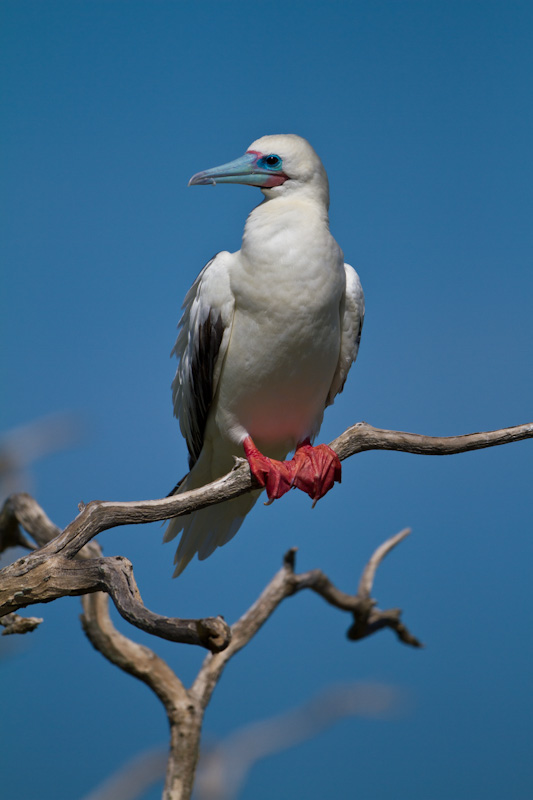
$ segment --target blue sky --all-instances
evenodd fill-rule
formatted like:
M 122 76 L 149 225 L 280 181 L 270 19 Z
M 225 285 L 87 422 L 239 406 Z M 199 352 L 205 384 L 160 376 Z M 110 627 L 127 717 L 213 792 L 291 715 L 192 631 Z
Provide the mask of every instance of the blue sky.
M 343 394 L 326 416 L 320 439 L 327 442 L 361 418 L 381 427 L 445 436 L 529 422 L 533 418 L 532 275 L 532 5 L 525 2 L 217 2 L 17 2 L 0 4 L 3 87 L 2 220 L 3 430 L 58 412 L 74 413 L 83 431 L 79 444 L 36 463 L 29 488 L 57 524 L 68 524 L 81 500 L 150 498 L 164 496 L 186 469 L 186 450 L 171 412 L 170 385 L 175 367 L 169 358 L 183 295 L 205 262 L 219 249 L 238 250 L 244 219 L 262 195 L 250 187 L 186 188 L 191 174 L 238 156 L 263 133 L 295 132 L 311 140 L 331 178 L 331 229 L 362 280 L 368 308 L 360 355 Z M 131 558 L 145 604 L 161 614 L 191 616 L 222 613 L 231 622 L 256 598 L 290 546 L 299 546 L 299 569 L 321 567 L 346 591 L 355 589 L 362 565 L 379 542 L 408 525 L 414 533 L 383 565 L 374 588 L 381 607 L 401 606 L 410 629 L 427 644 L 423 652 L 405 648 L 388 631 L 357 644 L 344 639 L 349 620 L 314 597 L 300 596 L 284 603 L 253 643 L 230 664 L 208 710 L 205 729 L 213 738 L 304 701 L 329 683 L 361 679 L 392 683 L 411 698 L 403 714 L 389 721 L 345 720 L 320 737 L 255 766 L 243 798 L 357 796 L 383 800 L 522 800 L 532 793 L 531 441 L 510 446 L 445 458 L 369 452 L 344 463 L 343 482 L 311 511 L 309 499 L 293 493 L 267 509 L 259 503 L 235 539 L 206 562 L 193 562 L 178 581 L 171 581 L 173 546 L 161 546 L 161 526 L 123 528 L 101 535 L 104 551 Z M 34 635 L 2 645 L 2 797 L 64 800 L 78 799 L 138 751 L 166 742 L 166 721 L 155 697 L 92 650 L 79 629 L 77 598 L 32 610 L 46 619 Z M 187 683 L 192 679 L 202 655 L 189 648 L 151 642 Z

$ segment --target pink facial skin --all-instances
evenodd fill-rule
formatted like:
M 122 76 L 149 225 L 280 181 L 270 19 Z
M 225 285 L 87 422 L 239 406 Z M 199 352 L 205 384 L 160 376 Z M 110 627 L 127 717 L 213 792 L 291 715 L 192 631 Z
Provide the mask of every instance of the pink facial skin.
M 282 185 L 289 177 L 282 171 L 270 174 L 267 170 L 261 170 L 261 176 L 266 175 L 270 176 L 266 180 L 262 177 L 260 185 L 261 188 L 270 188 Z M 248 150 L 246 154 L 251 154 L 256 156 L 256 162 L 266 154 L 253 150 Z

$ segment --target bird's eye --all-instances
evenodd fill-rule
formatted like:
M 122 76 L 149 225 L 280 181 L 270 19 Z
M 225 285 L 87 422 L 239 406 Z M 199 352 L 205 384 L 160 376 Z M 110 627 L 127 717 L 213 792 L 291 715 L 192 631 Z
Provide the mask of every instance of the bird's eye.
M 280 170 L 282 166 L 282 160 L 279 156 L 274 154 L 270 154 L 259 159 L 258 165 L 264 168 L 272 170 Z

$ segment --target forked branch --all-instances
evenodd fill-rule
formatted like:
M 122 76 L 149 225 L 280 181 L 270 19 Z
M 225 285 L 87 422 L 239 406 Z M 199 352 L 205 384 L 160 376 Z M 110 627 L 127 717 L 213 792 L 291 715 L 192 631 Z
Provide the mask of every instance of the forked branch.
M 102 654 L 121 669 L 147 683 L 164 705 L 170 725 L 170 749 L 164 793 L 165 800 L 188 800 L 191 794 L 198 755 L 203 715 L 215 687 L 229 659 L 243 648 L 286 598 L 308 588 L 333 606 L 352 615 L 352 622 L 347 633 L 349 640 L 359 640 L 385 627 L 391 628 L 402 642 L 418 648 L 420 643 L 401 622 L 399 609 L 379 610 L 371 595 L 376 570 L 386 554 L 410 532 L 405 529 L 379 547 L 365 567 L 356 594 L 347 594 L 336 587 L 320 569 L 299 574 L 295 572 L 295 549 L 288 551 L 281 568 L 253 605 L 230 629 L 221 617 L 198 620 L 173 619 L 154 614 L 143 605 L 130 562 L 121 557 L 103 558 L 98 543 L 90 541 L 98 534 L 114 526 L 165 520 L 235 497 L 257 487 L 246 462 L 238 458 L 235 470 L 206 487 L 169 498 L 131 503 L 93 502 L 83 508 L 74 521 L 61 533 L 29 495 L 14 495 L 6 502 L 0 516 L 0 552 L 16 545 L 33 551 L 0 571 L 0 616 L 7 631 L 17 632 L 29 629 L 37 620 L 24 620 L 15 613 L 19 608 L 69 595 L 83 595 L 83 625 L 88 638 Z M 377 429 L 359 422 L 330 444 L 342 459 L 366 450 L 383 449 L 431 455 L 443 455 L 498 445 L 533 437 L 533 424 L 465 436 L 440 438 Z M 139 628 L 172 641 L 198 644 L 210 650 L 191 688 L 187 690 L 169 666 L 152 651 L 128 639 L 115 629 L 108 614 L 108 595 L 124 618 Z M 35 539 L 36 550 L 21 531 L 21 527 Z
M 185 800 L 190 797 L 198 755 L 203 716 L 212 694 L 229 659 L 247 645 L 283 600 L 305 589 L 314 591 L 335 607 L 352 614 L 354 622 L 348 634 L 349 638 L 363 638 L 386 626 L 393 628 L 403 642 L 417 647 L 421 645 L 401 623 L 399 610 L 379 611 L 370 595 L 377 567 L 392 548 L 410 533 L 404 530 L 380 546 L 364 569 L 357 594 L 353 595 L 342 592 L 319 569 L 299 574 L 295 573 L 295 549 L 291 549 L 285 556 L 282 567 L 271 580 L 257 600 L 231 628 L 231 639 L 225 650 L 207 655 L 191 688 L 187 690 L 169 666 L 150 650 L 131 641 L 115 629 L 108 613 L 108 599 L 105 594 L 98 593 L 83 597 L 83 627 L 93 645 L 115 665 L 146 683 L 157 695 L 165 707 L 170 727 L 171 743 L 163 797 L 167 800 Z M 355 624 L 359 633 L 356 637 L 349 634 Z
M 296 547 L 285 553 L 282 567 L 266 587 L 258 599 L 231 628 L 231 641 L 225 650 L 207 656 L 191 689 L 193 695 L 205 707 L 229 659 L 246 646 L 283 600 L 307 588 L 319 595 L 329 604 L 352 615 L 353 621 L 346 635 L 352 640 L 362 639 L 385 627 L 392 628 L 403 643 L 416 647 L 421 647 L 419 640 L 410 633 L 400 620 L 401 614 L 400 609 L 379 610 L 375 600 L 370 596 L 377 567 L 388 553 L 411 532 L 405 529 L 388 540 L 377 549 L 364 569 L 357 593 L 349 594 L 338 589 L 320 569 L 298 574 L 295 570 Z
M 258 487 L 245 460 L 238 458 L 236 466 L 230 473 L 202 488 L 171 497 L 155 500 L 128 502 L 94 501 L 82 507 L 80 514 L 61 532 L 50 521 L 36 502 L 26 495 L 15 495 L 7 501 L 0 515 L 0 550 L 17 545 L 30 546 L 20 527 L 31 533 L 39 548 L 0 571 L 0 617 L 37 602 L 48 602 L 62 596 L 104 591 L 111 596 L 120 613 L 133 624 L 151 633 L 171 640 L 201 645 L 213 651 L 221 650 L 229 643 L 229 629 L 222 619 L 180 620 L 153 614 L 142 605 L 130 562 L 123 558 L 103 558 L 90 549 L 91 540 L 100 533 L 115 526 L 159 521 L 190 513 L 203 507 L 236 497 Z M 452 437 L 430 437 L 417 434 L 379 429 L 361 421 L 346 431 L 330 445 L 342 459 L 367 450 L 385 449 L 429 455 L 443 455 L 500 445 L 533 437 L 533 423 L 499 430 Z M 370 610 L 369 617 L 377 630 L 384 625 L 392 627 L 392 611 L 386 618 L 379 618 Z M 350 635 L 358 639 L 358 629 L 354 625 Z M 394 629 L 402 636 L 399 623 Z M 83 561 L 75 558 L 81 552 Z
M 229 640 L 229 626 L 220 618 L 189 619 L 171 618 L 156 614 L 144 606 L 134 577 L 132 563 L 122 556 L 102 558 L 100 547 L 94 542 L 87 543 L 83 549 L 75 548 L 68 551 L 58 549 L 43 559 L 43 555 L 47 550 L 47 542 L 56 543 L 61 534 L 34 499 L 25 494 L 17 494 L 7 500 L 0 516 L 0 552 L 10 546 L 29 546 L 19 527 L 23 525 L 41 547 L 0 571 L 0 616 L 8 633 L 23 632 L 30 629 L 19 621 L 14 625 L 13 612 L 30 604 L 51 602 L 59 597 L 85 595 L 97 592 L 105 592 L 111 597 L 119 613 L 131 624 L 151 634 L 176 642 L 199 645 L 215 651 L 226 646 Z M 6 614 L 11 621 L 6 626 Z

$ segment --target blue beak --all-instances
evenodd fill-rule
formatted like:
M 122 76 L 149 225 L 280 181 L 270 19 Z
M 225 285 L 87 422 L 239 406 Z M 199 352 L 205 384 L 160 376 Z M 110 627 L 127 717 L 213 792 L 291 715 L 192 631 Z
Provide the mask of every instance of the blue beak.
M 262 188 L 276 185 L 285 179 L 273 181 L 272 171 L 257 166 L 259 153 L 247 153 L 241 157 L 225 164 L 195 174 L 190 180 L 188 185 L 204 185 L 222 183 L 235 183 L 256 186 Z

